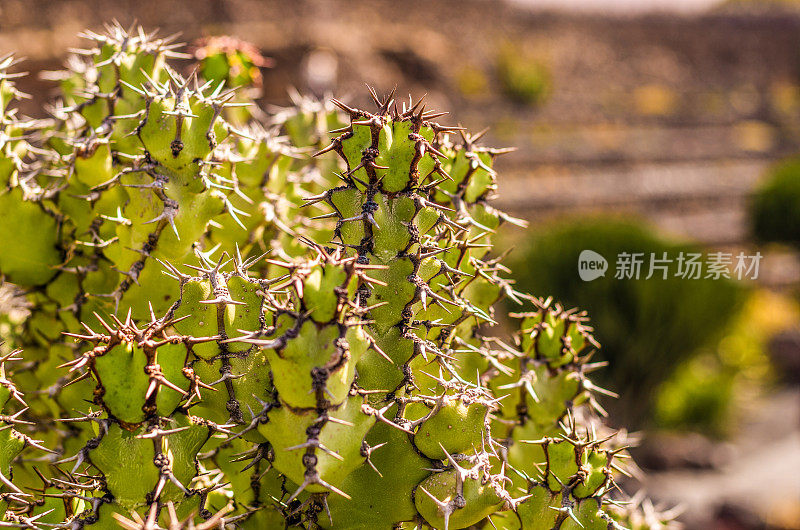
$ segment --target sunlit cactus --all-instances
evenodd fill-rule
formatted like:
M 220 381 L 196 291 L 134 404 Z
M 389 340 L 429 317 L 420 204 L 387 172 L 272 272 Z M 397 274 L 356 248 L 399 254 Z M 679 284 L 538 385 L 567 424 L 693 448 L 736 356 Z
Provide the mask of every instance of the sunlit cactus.
M 623 439 L 602 424 L 601 390 L 587 376 L 603 364 L 589 361 L 597 346 L 585 315 L 517 291 L 492 239 L 502 224 L 526 225 L 489 205 L 496 188 L 495 159 L 508 150 L 480 146 L 481 135 L 436 122 L 445 114 L 427 110 L 422 101 L 396 102 L 371 90 L 375 111 L 293 95 L 293 106 L 270 113 L 256 109 L 247 88 L 259 83 L 260 54 L 235 40 L 209 40 L 198 50 L 199 68 L 185 77 L 169 61 L 181 55 L 172 40 L 112 25 L 105 34 L 86 33 L 93 47 L 70 60 L 67 72 L 49 75 L 61 82 L 62 98 L 52 106 L 49 121 L 26 121 L 15 116 L 12 59 L 1 59 L 0 211 L 3 215 L 0 272 L 19 289 L 30 314 L 22 324 L 4 324 L 15 350 L 0 361 L 0 384 L 7 394 L 0 429 L 0 497 L 7 522 L 29 527 L 100 528 L 508 528 L 653 528 L 667 525 L 670 518 L 622 507 L 616 481 L 631 469 Z M 499 301 L 506 297 L 535 309 L 520 315 L 519 332 L 506 334 Z M 47 451 L 32 464 L 16 456 L 28 445 Z

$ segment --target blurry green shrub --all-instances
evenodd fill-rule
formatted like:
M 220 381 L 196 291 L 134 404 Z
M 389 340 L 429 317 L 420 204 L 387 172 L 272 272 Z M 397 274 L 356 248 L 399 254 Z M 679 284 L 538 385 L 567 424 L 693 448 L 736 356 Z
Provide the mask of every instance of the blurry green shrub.
M 534 56 L 511 43 L 502 44 L 497 56 L 496 65 L 497 78 L 505 95 L 516 102 L 533 106 L 540 105 L 545 102 L 552 92 L 552 78 L 549 66 L 540 58 Z
M 722 363 L 714 351 L 701 350 L 698 354 L 680 365 L 671 378 L 662 385 L 657 394 L 654 407 L 655 426 L 661 429 L 683 431 L 696 431 L 715 438 L 724 438 L 730 431 L 732 424 L 732 411 L 736 408 L 732 402 L 732 398 L 736 398 L 735 388 L 738 374 L 736 368 Z
M 695 430 L 704 434 L 719 437 L 728 436 L 736 425 L 735 413 L 759 394 L 775 379 L 766 350 L 770 338 L 795 323 L 800 315 L 796 302 L 789 297 L 761 289 L 754 292 L 747 300 L 740 314 L 734 319 L 721 340 L 713 347 L 702 349 L 699 354 L 682 364 L 671 378 L 662 385 L 655 402 L 655 418 L 658 426 L 666 429 Z
M 698 248 L 662 239 L 639 222 L 597 217 L 562 221 L 542 230 L 522 248 L 513 253 L 517 282 L 521 290 L 533 293 L 552 293 L 555 298 L 567 305 L 576 305 L 590 312 L 602 348 L 599 354 L 611 364 L 597 374 L 613 390 L 624 391 L 625 398 L 612 405 L 619 417 L 641 427 L 652 414 L 652 404 L 658 387 L 671 376 L 682 363 L 700 348 L 714 343 L 740 308 L 745 296 L 745 289 L 732 280 L 684 279 L 673 277 L 678 267 L 672 263 L 667 280 L 657 274 L 647 281 L 649 254 L 661 257 L 664 251 L 673 260 L 682 252 L 701 252 Z M 583 249 L 593 250 L 606 258 L 610 266 L 604 276 L 589 282 L 582 281 L 578 274 L 578 257 Z M 617 256 L 623 253 L 644 253 L 645 258 L 640 279 L 614 279 Z
M 782 161 L 770 168 L 767 174 L 753 196 L 750 211 L 753 234 L 757 241 L 764 243 L 775 242 L 788 244 L 800 249 L 800 156 Z

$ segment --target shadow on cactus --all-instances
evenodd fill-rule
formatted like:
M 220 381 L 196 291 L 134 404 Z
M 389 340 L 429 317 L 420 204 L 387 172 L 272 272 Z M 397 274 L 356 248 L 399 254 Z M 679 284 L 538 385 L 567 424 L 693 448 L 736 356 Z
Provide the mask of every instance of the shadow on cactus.
M 273 114 L 235 111 L 251 102 L 226 87 L 220 61 L 198 67 L 221 82 L 181 75 L 168 64 L 177 47 L 171 41 L 113 25 L 104 34 L 86 33 L 92 47 L 69 60 L 67 71 L 55 75 L 64 91 L 49 120 L 25 123 L 14 115 L 9 59 L 3 65 L 2 208 L 6 215 L 0 269 L 23 293 L 32 313 L 15 335 L 14 386 L 29 395 L 26 405 L 9 399 L 5 433 L 2 499 L 5 523 L 29 527 L 308 528 L 621 528 L 643 519 L 616 486 L 620 476 L 630 471 L 625 436 L 605 428 L 589 374 L 601 365 L 589 361 L 596 346 L 584 315 L 515 291 L 491 242 L 501 223 L 523 224 L 488 205 L 495 188 L 494 160 L 506 150 L 481 147 L 480 136 L 433 121 L 443 114 L 427 110 L 421 101 L 404 103 L 373 93 L 374 111 L 294 97 L 295 106 Z M 494 337 L 495 305 L 503 298 L 534 300 L 535 311 L 519 315 L 520 331 L 512 337 Z M 56 455 L 27 461 L 13 458 L 35 434 Z M 668 513 L 649 526 L 670 525 Z

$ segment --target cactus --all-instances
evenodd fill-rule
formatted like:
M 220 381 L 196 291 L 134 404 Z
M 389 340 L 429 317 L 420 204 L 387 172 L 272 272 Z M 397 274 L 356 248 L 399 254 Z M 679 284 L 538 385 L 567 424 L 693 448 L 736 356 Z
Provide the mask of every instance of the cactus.
M 5 518 L 16 524 L 85 528 L 277 527 L 334 528 L 620 528 L 629 520 L 642 527 L 658 527 L 667 520 L 617 508 L 616 480 L 629 469 L 624 440 L 603 425 L 597 387 L 587 376 L 603 364 L 589 362 L 596 345 L 585 315 L 516 291 L 491 242 L 501 224 L 525 225 L 489 205 L 496 186 L 495 159 L 507 150 L 480 146 L 481 135 L 435 122 L 442 114 L 426 110 L 421 101 L 396 104 L 393 94 L 381 98 L 372 90 L 375 112 L 293 96 L 294 106 L 272 114 L 245 110 L 249 92 L 229 90 L 257 81 L 255 55 L 234 41 L 208 42 L 201 54 L 200 76 L 183 77 L 168 64 L 178 53 L 172 41 L 111 25 L 105 35 L 86 33 L 94 48 L 69 61 L 67 71 L 49 76 L 60 81 L 64 97 L 49 121 L 25 122 L 14 116 L 11 59 L 0 61 L 3 179 L 0 206 L 15 223 L 0 227 L 9 243 L 0 248 L 0 271 L 23 292 L 31 316 L 4 324 L 16 349 L 0 361 L 0 383 L 5 390 L 2 477 Z M 497 303 L 503 298 L 534 303 L 512 338 L 497 337 Z M 16 456 L 27 444 L 56 453 L 31 469 Z M 7 382 L 4 363 L 13 360 L 15 382 Z

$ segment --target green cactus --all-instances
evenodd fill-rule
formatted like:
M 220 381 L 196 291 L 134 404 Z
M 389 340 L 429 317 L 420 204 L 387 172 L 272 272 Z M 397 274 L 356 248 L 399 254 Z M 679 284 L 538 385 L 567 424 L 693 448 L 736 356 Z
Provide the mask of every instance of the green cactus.
M 495 158 L 507 150 L 479 146 L 480 136 L 434 122 L 441 115 L 411 101 L 402 105 L 373 93 L 375 112 L 294 96 L 294 106 L 269 115 L 247 108 L 249 91 L 223 92 L 225 85 L 246 87 L 256 81 L 254 56 L 245 46 L 205 46 L 198 76 L 182 77 L 167 63 L 178 54 L 172 41 L 113 25 L 105 35 L 87 33 L 96 48 L 69 62 L 69 71 L 58 75 L 64 96 L 50 121 L 21 123 L 13 113 L 12 60 L 0 61 L 3 113 L 0 151 L 4 180 L 0 206 L 16 222 L 0 227 L 10 243 L 0 248 L 0 272 L 24 290 L 31 315 L 8 336 L 25 351 L 10 353 L 2 360 L 23 359 L 12 371 L 19 387 L 31 396 L 28 407 L 0 369 L 6 404 L 2 502 L 7 522 L 81 528 L 230 527 L 381 528 L 615 528 L 645 520 L 614 506 L 615 477 L 626 472 L 624 447 L 606 426 L 588 374 L 601 365 L 588 362 L 596 345 L 584 315 L 516 291 L 491 243 L 503 223 L 523 224 L 489 206 L 496 186 Z M 520 314 L 521 328 L 514 340 L 493 336 L 497 303 L 504 297 L 536 303 L 537 312 Z M 15 457 L 26 445 L 49 446 L 57 455 L 30 469 Z

